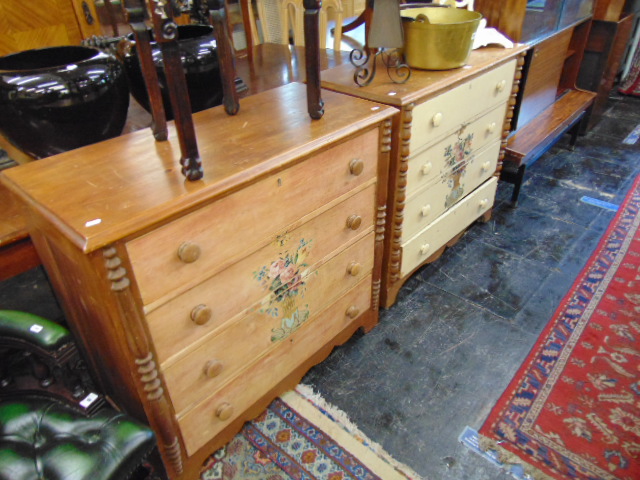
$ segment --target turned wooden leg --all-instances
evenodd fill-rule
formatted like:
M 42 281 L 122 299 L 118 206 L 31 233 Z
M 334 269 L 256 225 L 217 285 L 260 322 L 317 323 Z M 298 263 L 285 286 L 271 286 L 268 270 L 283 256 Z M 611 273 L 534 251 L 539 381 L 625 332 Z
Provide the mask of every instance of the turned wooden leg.
M 145 9 L 143 1 L 133 0 L 128 0 L 125 4 L 125 10 L 127 14 L 129 24 L 135 37 L 137 54 L 148 95 L 152 119 L 151 129 L 155 139 L 159 141 L 167 140 L 168 136 L 166 116 L 162 99 L 157 72 L 152 57 L 152 52 L 150 44 L 151 38 L 150 32 L 144 20 L 145 14 Z
M 305 8 L 304 17 L 304 28 L 305 50 L 307 97 L 308 113 L 312 119 L 320 119 L 324 113 L 324 103 L 321 96 L 320 62 L 319 39 L 319 13 L 321 6 L 321 0 L 302 0 Z
M 239 102 L 239 98 L 235 84 L 236 80 L 236 76 L 232 43 L 231 37 L 226 19 L 226 13 L 224 0 L 208 0 L 210 16 L 210 21 L 214 29 L 214 33 L 216 40 L 223 91 L 223 102 L 226 113 L 230 115 L 234 115 L 238 113 L 240 107 Z M 247 31 L 247 36 L 250 49 L 252 44 L 249 40 L 251 33 Z

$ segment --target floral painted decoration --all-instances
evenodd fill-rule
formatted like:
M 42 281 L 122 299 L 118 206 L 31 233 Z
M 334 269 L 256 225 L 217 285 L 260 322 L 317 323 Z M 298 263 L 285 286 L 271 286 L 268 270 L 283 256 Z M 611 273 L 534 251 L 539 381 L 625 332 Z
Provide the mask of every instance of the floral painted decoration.
M 462 198 L 464 193 L 464 186 L 461 181 L 462 178 L 466 172 L 466 167 L 472 160 L 472 156 L 473 152 L 472 148 L 473 134 L 471 133 L 463 137 L 464 130 L 466 126 L 463 126 L 459 131 L 457 140 L 451 145 L 446 146 L 444 151 L 445 165 L 447 168 L 442 174 L 442 180 L 447 183 L 451 189 L 451 193 L 446 196 L 445 203 L 445 208 L 449 208 Z
M 297 297 L 303 297 L 306 289 L 307 264 L 305 260 L 309 254 L 311 242 L 310 240 L 300 239 L 294 252 L 286 251 L 280 252 L 279 257 L 269 265 L 265 265 L 259 270 L 254 272 L 254 278 L 260 282 L 271 294 L 263 301 L 259 311 L 275 318 L 281 317 L 280 327 L 273 329 L 272 341 L 282 340 L 290 335 L 308 319 L 310 313 L 306 305 L 301 307 L 296 304 Z M 283 247 L 288 243 L 288 237 L 279 237 L 278 244 Z

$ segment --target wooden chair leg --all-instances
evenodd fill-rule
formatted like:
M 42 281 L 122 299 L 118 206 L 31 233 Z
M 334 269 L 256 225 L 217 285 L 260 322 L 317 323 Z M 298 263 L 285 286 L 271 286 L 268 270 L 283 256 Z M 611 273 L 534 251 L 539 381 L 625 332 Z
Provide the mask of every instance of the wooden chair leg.
M 514 184 L 514 189 L 512 193 L 511 201 L 511 205 L 513 208 L 517 207 L 518 200 L 521 188 L 524 178 L 526 167 L 526 165 L 521 165 L 516 172 Z

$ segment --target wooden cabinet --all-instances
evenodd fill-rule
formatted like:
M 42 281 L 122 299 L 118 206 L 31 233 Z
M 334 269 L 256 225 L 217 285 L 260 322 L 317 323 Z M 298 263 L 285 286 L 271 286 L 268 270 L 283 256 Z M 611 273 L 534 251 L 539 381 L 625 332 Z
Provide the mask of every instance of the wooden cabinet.
M 597 93 L 589 118 L 586 129 L 590 129 L 599 121 L 605 110 L 609 95 L 622 68 L 622 62 L 626 48 L 632 35 L 634 23 L 634 0 L 596 0 L 592 25 L 585 49 L 584 58 L 580 69 L 577 86 Z
M 75 45 L 80 44 L 81 40 L 92 35 L 102 35 L 102 30 L 94 4 L 92 0 L 40 0 L 36 2 L 25 2 L 14 0 L 3 0 L 0 4 L 0 56 L 29 49 L 63 45 Z
M 325 88 L 395 106 L 401 115 L 394 121 L 389 190 L 389 212 L 385 242 L 382 294 L 383 305 L 388 307 L 394 303 L 400 288 L 415 270 L 438 257 L 468 226 L 481 217 L 488 218 L 494 202 L 498 174 L 500 170 L 504 144 L 510 128 L 525 47 L 517 46 L 512 49 L 484 48 L 472 52 L 468 64 L 462 68 L 443 71 L 427 71 L 414 69 L 408 83 L 392 84 L 380 64 L 377 75 L 369 86 L 359 87 L 353 82 L 354 68 L 350 65 L 343 65 L 323 72 L 322 81 Z
M 172 130 L 169 142 L 155 143 L 149 131 L 138 132 L 5 171 L 3 181 L 28 207 L 30 233 L 64 306 L 65 312 L 106 392 L 119 404 L 150 423 L 157 434 L 163 458 L 172 478 L 197 479 L 201 463 L 280 393 L 296 384 L 309 367 L 323 359 L 335 345 L 344 341 L 358 328 L 371 329 L 378 320 L 391 124 L 395 109 L 326 91 L 324 118 L 311 122 L 306 111 L 306 86 L 294 83 L 243 99 L 240 114 L 229 118 L 220 107 L 193 115 L 205 174 L 201 181 L 186 182 L 180 173 L 178 141 Z

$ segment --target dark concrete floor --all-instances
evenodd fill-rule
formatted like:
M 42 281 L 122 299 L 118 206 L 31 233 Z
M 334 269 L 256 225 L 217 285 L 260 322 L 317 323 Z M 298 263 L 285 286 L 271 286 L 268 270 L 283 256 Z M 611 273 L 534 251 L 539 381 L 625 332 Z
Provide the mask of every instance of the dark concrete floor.
M 574 152 L 568 149 L 568 135 L 529 168 L 516 210 L 510 206 L 511 184 L 500 184 L 492 221 L 474 225 L 463 239 L 435 262 L 420 269 L 404 286 L 395 305 L 381 314 L 380 324 L 369 334 L 357 337 L 335 350 L 327 360 L 310 371 L 303 381 L 316 389 L 330 402 L 345 411 L 361 430 L 395 457 L 429 480 L 506 479 L 511 477 L 457 441 L 466 425 L 478 430 L 494 404 L 508 384 L 598 242 L 615 213 L 580 201 L 585 196 L 620 204 L 640 169 L 640 143 L 623 146 L 622 141 L 640 122 L 640 99 L 612 95 L 606 114 L 593 130 L 579 140 Z
M 640 174 L 640 144 L 622 145 L 622 141 L 640 122 L 640 98 L 612 96 L 605 117 L 587 136 L 580 138 L 575 151 L 567 150 L 567 139 L 563 139 L 529 169 L 517 210 L 509 206 L 512 185 L 501 184 L 492 221 L 474 225 L 464 238 L 434 263 L 421 269 L 402 287 L 397 304 L 381 313 L 380 324 L 366 336 L 358 334 L 307 374 L 304 380 L 342 410 L 372 439 L 380 444 L 393 456 L 429 480 L 506 479 L 511 477 L 457 442 L 464 427 L 479 428 L 600 239 L 614 213 L 580 201 L 584 195 L 613 203 L 621 202 L 636 175 Z M 63 317 L 40 267 L 0 283 L 0 308 L 25 310 L 54 319 Z

